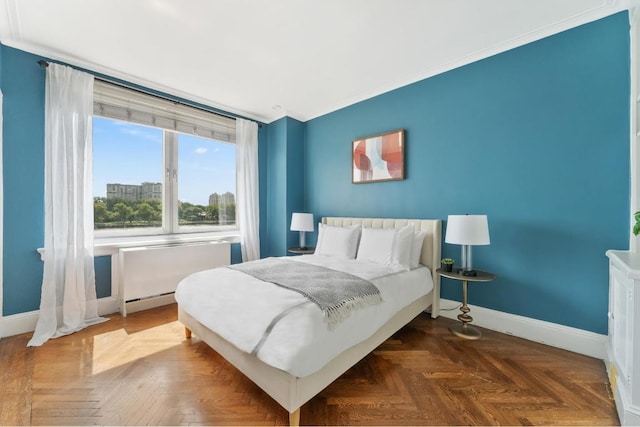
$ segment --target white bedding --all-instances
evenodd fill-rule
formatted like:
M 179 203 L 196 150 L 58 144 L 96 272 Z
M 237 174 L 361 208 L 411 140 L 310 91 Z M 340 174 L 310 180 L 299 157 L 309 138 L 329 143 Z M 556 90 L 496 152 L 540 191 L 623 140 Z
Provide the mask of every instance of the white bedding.
M 382 304 L 360 308 L 353 312 L 332 331 L 328 329 L 320 309 L 313 303 L 300 304 L 306 301 L 305 297 L 295 292 L 270 283 L 264 282 L 236 270 L 220 268 L 195 273 L 184 279 L 178 286 L 175 297 L 181 308 L 205 326 L 243 351 L 250 354 L 261 339 L 270 322 L 283 311 L 299 304 L 277 323 L 260 348 L 257 357 L 264 362 L 298 377 L 304 377 L 314 373 L 339 354 L 369 337 L 400 309 L 429 292 L 434 287 L 429 268 L 421 267 L 407 272 L 388 266 L 368 262 L 316 255 L 305 255 L 288 259 L 322 266 L 346 272 L 370 281 L 379 289 L 383 300 Z

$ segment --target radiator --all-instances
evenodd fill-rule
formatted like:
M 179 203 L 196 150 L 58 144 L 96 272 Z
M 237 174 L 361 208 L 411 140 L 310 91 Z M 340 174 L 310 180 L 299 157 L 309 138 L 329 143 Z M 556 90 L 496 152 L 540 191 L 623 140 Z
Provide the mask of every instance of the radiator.
M 179 282 L 189 274 L 199 271 L 230 264 L 230 243 L 222 241 L 195 244 L 165 245 L 125 248 L 119 249 L 118 264 L 120 311 L 124 317 L 129 313 L 174 302 L 173 294 Z

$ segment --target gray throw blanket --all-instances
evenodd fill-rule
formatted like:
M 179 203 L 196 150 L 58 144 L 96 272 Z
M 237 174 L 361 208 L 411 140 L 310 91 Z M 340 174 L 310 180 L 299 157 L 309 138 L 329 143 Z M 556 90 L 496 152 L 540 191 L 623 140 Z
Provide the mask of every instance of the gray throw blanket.
M 234 269 L 264 281 L 272 283 L 299 293 L 315 304 L 322 310 L 330 329 L 336 326 L 339 322 L 348 317 L 353 310 L 360 307 L 382 303 L 380 292 L 372 283 L 351 274 L 301 262 L 293 261 L 281 258 L 267 258 L 259 260 L 227 266 Z

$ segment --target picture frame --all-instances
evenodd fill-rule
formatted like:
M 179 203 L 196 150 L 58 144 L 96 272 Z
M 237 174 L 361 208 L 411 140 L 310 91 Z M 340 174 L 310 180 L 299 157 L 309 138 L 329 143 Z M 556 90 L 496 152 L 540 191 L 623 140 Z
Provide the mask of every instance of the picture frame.
M 405 179 L 405 169 L 404 165 L 405 149 L 405 129 L 399 129 L 392 131 L 356 139 L 352 141 L 352 183 L 357 184 L 401 180 Z

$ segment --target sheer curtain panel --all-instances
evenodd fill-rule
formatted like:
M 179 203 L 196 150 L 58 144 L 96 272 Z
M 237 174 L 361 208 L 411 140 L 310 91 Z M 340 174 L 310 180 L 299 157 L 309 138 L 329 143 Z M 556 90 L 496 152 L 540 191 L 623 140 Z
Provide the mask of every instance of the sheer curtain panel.
M 69 67 L 51 63 L 46 72 L 45 119 L 45 222 L 44 269 L 39 317 L 34 334 L 28 345 L 39 346 L 49 339 L 75 332 L 91 324 L 107 320 L 97 315 L 93 251 L 92 142 L 93 76 Z
M 257 123 L 239 118 L 236 121 L 236 182 L 238 195 L 237 200 L 237 220 L 240 231 L 241 250 L 243 262 L 260 259 L 259 220 L 259 187 L 258 164 L 258 139 L 257 135 L 258 127 Z

